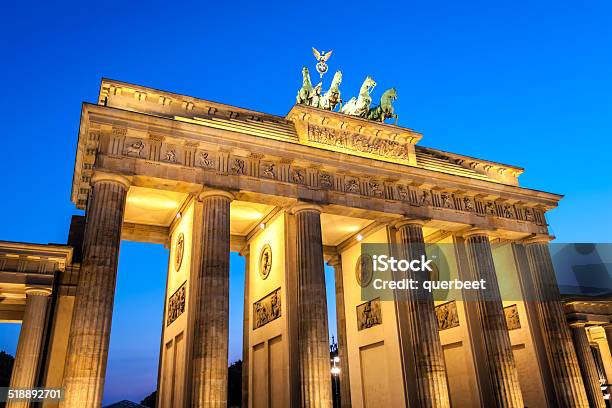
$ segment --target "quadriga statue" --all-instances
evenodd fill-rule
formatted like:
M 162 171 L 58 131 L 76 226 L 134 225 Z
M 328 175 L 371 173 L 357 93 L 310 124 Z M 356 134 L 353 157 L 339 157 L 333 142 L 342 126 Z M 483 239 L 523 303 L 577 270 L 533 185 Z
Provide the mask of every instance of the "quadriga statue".
M 372 100 L 370 94 L 375 86 L 376 86 L 376 82 L 368 75 L 362 85 L 358 97 L 353 97 L 342 107 L 341 112 L 348 115 L 366 118 L 369 111 Z
M 394 87 L 384 92 L 380 100 L 380 104 L 370 109 L 367 114 L 366 118 L 374 121 L 383 122 L 387 119 L 394 118 L 397 125 L 398 116 L 394 113 L 394 109 L 392 104 L 397 98 L 397 93 Z

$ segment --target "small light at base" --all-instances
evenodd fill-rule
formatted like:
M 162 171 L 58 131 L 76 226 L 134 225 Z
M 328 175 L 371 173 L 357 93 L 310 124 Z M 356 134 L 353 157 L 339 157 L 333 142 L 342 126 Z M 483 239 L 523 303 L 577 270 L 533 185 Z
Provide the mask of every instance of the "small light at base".
M 264 228 L 265 230 L 265 223 L 260 223 L 259 226 L 259 228 L 263 230 Z
M 363 236 L 360 234 L 359 233 L 356 237 L 357 242 L 358 241 L 362 241 L 363 240 Z
M 338 367 L 335 367 L 331 368 L 331 373 L 335 375 L 338 375 L 340 372 L 340 368 Z

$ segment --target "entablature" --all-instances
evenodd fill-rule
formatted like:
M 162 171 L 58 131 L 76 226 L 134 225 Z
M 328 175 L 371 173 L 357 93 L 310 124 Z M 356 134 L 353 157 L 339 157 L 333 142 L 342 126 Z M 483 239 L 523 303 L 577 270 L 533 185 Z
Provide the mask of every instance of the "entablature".
M 342 153 L 279 140 L 264 139 L 255 135 L 217 128 L 101 106 L 85 104 L 83 109 L 73 184 L 73 201 L 80 208 L 85 209 L 90 187 L 89 181 L 95 169 L 118 173 L 130 177 L 170 180 L 187 183 L 278 195 L 286 194 L 297 198 L 350 207 L 374 208 L 383 212 L 390 208 L 397 213 L 421 213 L 430 218 L 440 217 L 459 222 L 486 224 L 494 228 L 505 228 L 526 233 L 547 233 L 544 211 L 555 207 L 561 196 L 499 183 Z

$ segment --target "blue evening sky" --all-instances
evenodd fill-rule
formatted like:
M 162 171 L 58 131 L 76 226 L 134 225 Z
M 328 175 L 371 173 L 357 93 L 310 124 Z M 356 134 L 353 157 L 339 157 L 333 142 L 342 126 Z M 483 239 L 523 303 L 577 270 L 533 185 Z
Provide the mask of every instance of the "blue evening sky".
M 349 2 L 265 3 L 215 2 L 37 2 L 6 2 L 0 15 L 1 79 L 0 110 L 3 114 L 0 172 L 3 176 L 0 240 L 65 243 L 71 214 L 77 213 L 69 198 L 81 101 L 95 102 L 102 76 L 281 115 L 289 111 L 301 82 L 300 68 L 305 64 L 315 71 L 310 46 L 335 51 L 329 62 L 330 70 L 343 69 L 344 79 L 341 89 L 345 98 L 354 95 L 367 74 L 376 79 L 375 101 L 389 87 L 397 87 L 399 124 L 423 132 L 422 145 L 526 167 L 521 185 L 567 195 L 559 207 L 548 215 L 554 233 L 561 242 L 610 242 L 612 233 L 609 154 L 612 125 L 612 2 L 528 1 Z M 161 246 L 126 242 L 122 244 L 105 402 L 126 398 L 137 401 L 155 388 L 167 253 Z M 243 260 L 233 253 L 231 261 L 230 360 L 241 358 Z M 0 325 L 0 348 L 14 354 L 19 325 Z

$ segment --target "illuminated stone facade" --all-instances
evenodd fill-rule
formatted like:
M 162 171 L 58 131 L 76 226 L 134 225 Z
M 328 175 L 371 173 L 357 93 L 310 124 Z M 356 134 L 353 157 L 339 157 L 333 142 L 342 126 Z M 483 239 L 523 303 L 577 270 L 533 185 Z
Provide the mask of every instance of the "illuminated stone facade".
M 68 254 L 56 278 L 60 292 L 49 295 L 60 300 L 50 315 L 54 323 L 45 337 L 52 345 L 39 368 L 26 368 L 45 372 L 42 386 L 65 386 L 68 394 L 61 407 L 100 407 L 106 365 L 119 240 L 162 243 L 170 249 L 158 387 L 158 407 L 226 407 L 227 383 L 229 253 L 236 250 L 246 257 L 243 388 L 243 404 L 247 407 L 332 407 L 324 262 L 335 268 L 342 407 L 413 406 L 458 407 L 589 406 L 588 391 L 597 379 L 581 372 L 586 354 L 575 350 L 546 245 L 549 235 L 544 213 L 556 206 L 561 196 L 519 187 L 520 168 L 419 146 L 422 135 L 412 130 L 296 104 L 284 118 L 112 80 L 102 80 L 98 103 L 83 103 L 71 200 L 87 214 L 87 230 L 65 250 L 84 250 L 74 267 Z M 446 255 L 452 279 L 484 278 L 494 286 L 517 288 L 513 301 L 464 300 L 461 291 L 453 302 L 413 299 L 395 302 L 362 298 L 359 266 L 362 243 L 396 243 L 404 254 L 422 254 L 429 243 L 453 243 Z M 590 339 L 597 339 L 607 377 L 611 368 L 608 314 L 601 330 L 589 329 Z M 20 282 L 19 305 L 11 319 L 23 319 L 26 285 Z M 28 275 L 22 264 L 0 260 L 0 269 Z M 33 334 L 28 344 L 20 339 L 20 346 L 31 351 L 37 345 Z M 555 301 L 525 302 L 537 296 Z M 42 301 L 33 314 L 40 316 Z

